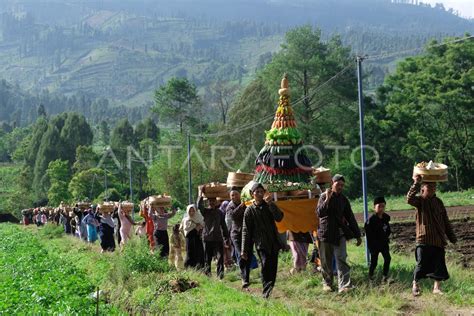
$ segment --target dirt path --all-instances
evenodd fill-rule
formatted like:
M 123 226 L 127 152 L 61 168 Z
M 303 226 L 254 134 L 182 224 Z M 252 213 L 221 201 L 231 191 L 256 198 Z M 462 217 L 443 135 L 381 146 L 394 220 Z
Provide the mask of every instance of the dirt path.
M 464 206 L 459 206 L 447 207 L 448 215 L 451 220 L 456 219 L 461 219 L 472 216 L 474 217 L 474 205 L 468 205 Z M 400 221 L 404 221 L 415 220 L 415 210 L 390 211 L 386 212 L 391 216 L 391 222 Z M 363 213 L 356 213 L 355 215 L 356 219 L 359 223 L 363 223 L 364 221 L 363 217 Z

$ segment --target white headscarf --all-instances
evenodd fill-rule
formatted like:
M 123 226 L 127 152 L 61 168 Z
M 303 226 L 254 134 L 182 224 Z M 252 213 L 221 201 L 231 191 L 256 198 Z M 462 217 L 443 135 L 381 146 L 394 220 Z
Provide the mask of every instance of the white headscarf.
M 204 226 L 204 219 L 202 215 L 198 209 L 196 208 L 194 204 L 191 204 L 187 206 L 186 213 L 183 218 L 181 223 L 180 228 L 184 233 L 185 236 L 194 229 L 195 229 L 198 224 Z M 189 214 L 190 208 L 194 208 L 195 212 L 195 214 L 191 217 Z

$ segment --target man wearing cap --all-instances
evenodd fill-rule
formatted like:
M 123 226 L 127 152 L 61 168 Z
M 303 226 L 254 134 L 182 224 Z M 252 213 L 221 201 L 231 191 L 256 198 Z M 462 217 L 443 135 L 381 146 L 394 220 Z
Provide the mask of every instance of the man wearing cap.
M 449 220 L 446 210 L 442 201 L 435 195 L 436 191 L 436 183 L 426 182 L 422 182 L 421 176 L 415 174 L 413 177 L 414 182 L 407 194 L 407 202 L 416 208 L 416 246 L 415 255 L 417 263 L 414 273 L 412 292 L 415 297 L 421 294 L 418 282 L 422 279 L 428 277 L 434 279 L 433 294 L 442 294 L 440 286 L 441 281 L 447 280 L 449 277 L 445 261 L 445 247 L 447 244 L 446 236 L 453 244 L 457 240 Z M 421 189 L 421 195 L 416 195 Z
M 202 233 L 204 252 L 204 271 L 207 275 L 211 275 L 211 264 L 213 256 L 217 258 L 217 274 L 220 280 L 224 278 L 224 241 L 228 246 L 229 242 L 229 235 L 224 216 L 222 214 L 218 206 L 216 198 L 208 198 L 209 207 L 204 207 L 204 200 L 205 186 L 199 186 L 199 197 L 197 202 L 198 208 L 204 219 L 204 227 Z
M 275 221 L 280 222 L 283 218 L 283 214 L 279 208 L 271 201 L 271 195 L 264 199 L 265 190 L 262 184 L 256 182 L 252 187 L 250 191 L 254 199 L 253 203 L 246 208 L 243 219 L 242 238 L 242 247 L 241 258 L 246 261 L 250 259 L 251 252 L 254 244 L 260 258 L 261 266 L 261 273 L 263 289 L 263 297 L 267 299 L 270 295 L 275 284 L 278 265 L 278 258 L 279 250 L 284 248 L 279 237 Z
M 377 267 L 378 257 L 381 252 L 384 259 L 383 272 L 383 281 L 387 281 L 391 258 L 389 250 L 389 237 L 391 233 L 390 224 L 390 217 L 385 211 L 386 202 L 384 197 L 378 197 L 374 199 L 374 208 L 375 212 L 369 219 L 365 225 L 365 229 L 369 251 L 371 255 L 370 260 L 369 275 L 369 279 L 373 279 L 373 275 L 376 267 Z
M 334 255 L 336 260 L 338 279 L 338 288 L 339 292 L 346 292 L 352 288 L 350 276 L 350 268 L 346 261 L 347 257 L 346 241 L 353 238 L 357 238 L 357 247 L 362 243 L 360 231 L 349 202 L 342 192 L 346 181 L 342 175 L 336 174 L 332 179 L 331 187 L 321 194 L 317 208 L 317 213 L 320 220 L 318 230 L 318 236 L 320 248 L 321 268 L 323 279 L 323 291 L 332 291 L 333 275 L 332 259 Z

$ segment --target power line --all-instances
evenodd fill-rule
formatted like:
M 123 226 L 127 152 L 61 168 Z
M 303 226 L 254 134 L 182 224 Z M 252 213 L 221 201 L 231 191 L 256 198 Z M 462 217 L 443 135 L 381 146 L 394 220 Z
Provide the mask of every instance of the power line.
M 237 128 L 232 130 L 218 133 L 202 134 L 191 134 L 190 136 L 197 138 L 214 137 L 218 137 L 231 135 L 253 128 L 275 116 L 273 113 L 260 120 Z M 323 83 L 315 88 L 311 94 L 312 95 L 303 96 L 293 103 L 293 107 L 297 106 L 304 101 L 312 98 L 330 83 L 337 78 L 341 76 L 349 69 L 354 65 L 351 63 L 346 65 L 343 69 Z
M 240 132 L 253 128 L 267 121 L 275 115 L 273 113 L 264 117 L 258 121 L 245 124 L 234 129 L 233 130 L 221 132 L 204 134 L 190 134 L 191 137 L 196 138 L 218 137 L 225 136 L 233 135 Z M 320 85 L 316 87 L 314 91 L 309 95 L 303 96 L 296 100 L 292 105 L 295 107 L 306 100 L 312 98 L 320 92 L 325 87 L 331 83 L 332 81 L 341 76 L 352 67 L 355 65 L 351 62 L 336 74 Z M 360 57 L 361 58 L 372 60 L 376 60 L 383 59 L 409 53 L 411 52 L 418 51 L 425 49 L 425 47 L 419 47 L 411 49 L 396 52 L 376 55 Z M 445 42 L 434 45 L 429 46 L 429 48 L 436 47 L 463 41 L 474 38 L 474 36 L 469 36 Z M 168 130 L 175 130 L 177 129 L 168 128 Z
M 472 36 L 469 36 L 441 43 L 440 43 L 426 47 L 419 47 L 401 51 L 390 53 L 378 54 L 380 55 L 366 56 L 364 57 L 365 59 L 374 60 L 386 59 L 387 58 L 393 57 L 404 54 L 411 53 L 409 52 L 421 51 L 427 48 L 432 48 L 459 42 L 474 38 L 473 34 Z

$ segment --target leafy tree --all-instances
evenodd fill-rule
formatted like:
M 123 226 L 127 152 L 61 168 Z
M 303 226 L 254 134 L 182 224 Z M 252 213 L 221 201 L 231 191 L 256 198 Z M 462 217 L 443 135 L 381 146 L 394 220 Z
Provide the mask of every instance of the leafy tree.
M 89 169 L 93 168 L 97 165 L 98 161 L 98 159 L 97 155 L 93 150 L 92 146 L 87 146 L 81 145 L 76 148 L 76 158 L 72 168 L 76 173 L 79 172 Z
M 38 197 L 42 197 L 45 196 L 48 189 L 48 183 L 46 175 L 46 170 L 50 162 L 59 158 L 58 148 L 61 148 L 61 144 L 60 133 L 55 125 L 49 125 L 48 129 L 41 139 L 41 143 L 38 150 L 37 157 L 34 168 L 33 187 Z
M 173 121 L 177 123 L 181 134 L 184 132 L 185 125 L 189 127 L 196 125 L 199 120 L 199 112 L 201 108 L 201 101 L 197 93 L 196 87 L 185 78 L 172 78 L 166 84 L 155 91 L 155 104 L 152 110 L 159 115 L 160 120 Z
M 71 196 L 68 190 L 68 184 L 71 178 L 71 175 L 69 165 L 67 161 L 61 160 L 58 159 L 50 162 L 46 171 L 49 178 L 50 186 L 48 192 L 48 199 L 50 205 L 58 205 L 62 201 L 68 201 L 71 197 Z
M 378 144 L 385 146 L 388 155 L 393 154 L 400 158 L 406 168 L 418 161 L 424 161 L 435 160 L 444 162 L 451 167 L 451 177 L 456 181 L 451 181 L 447 186 L 458 189 L 471 187 L 474 183 L 474 163 L 472 158 L 474 154 L 474 113 L 472 109 L 474 94 L 472 87 L 474 83 L 474 41 L 468 40 L 436 46 L 434 41 L 428 46 L 426 55 L 408 58 L 399 64 L 395 72 L 386 79 L 384 84 L 378 91 L 378 98 L 383 108 L 377 115 L 379 119 L 378 123 L 380 136 L 375 135 Z
M 109 144 L 110 140 L 110 128 L 107 122 L 103 120 L 100 124 L 99 127 L 99 131 L 100 139 L 105 145 Z
M 68 189 L 72 196 L 74 200 L 79 200 L 86 199 L 93 200 L 97 198 L 105 189 L 105 170 L 97 168 L 92 168 L 76 173 L 72 178 L 68 185 Z M 110 188 L 116 186 L 116 179 L 113 174 L 107 171 L 107 187 Z
M 93 135 L 90 125 L 86 121 L 84 116 L 73 113 L 68 113 L 67 117 L 65 120 L 64 125 L 61 131 L 61 139 L 63 144 L 61 157 L 66 160 L 71 164 L 74 162 L 76 152 L 76 148 L 81 145 L 92 145 Z
M 43 118 L 39 118 L 37 122 L 35 123 L 32 134 L 31 140 L 29 143 L 29 147 L 27 151 L 28 151 L 26 158 L 26 162 L 29 166 L 34 167 L 39 147 L 40 147 L 41 142 L 43 135 L 47 130 L 48 128 L 48 124 L 47 120 Z
M 158 127 L 155 123 L 152 118 L 147 118 L 143 121 L 138 123 L 135 129 L 135 136 L 137 141 L 139 142 L 146 139 L 149 139 L 158 144 L 159 142 L 160 135 L 160 131 Z
M 287 31 L 285 41 L 281 46 L 281 51 L 275 54 L 272 60 L 264 69 L 262 74 L 267 86 L 271 91 L 275 91 L 275 97 L 277 97 L 276 91 L 283 74 L 287 73 L 289 77 L 292 100 L 301 100 L 302 106 L 294 106 L 300 121 L 304 141 L 314 144 L 315 133 L 311 130 L 314 126 L 322 123 L 321 116 L 322 108 L 332 105 L 339 105 L 343 102 L 353 102 L 356 98 L 357 93 L 355 76 L 355 72 L 346 72 L 337 80 L 337 84 L 324 86 L 322 91 L 315 93 L 314 89 L 322 84 L 349 65 L 354 62 L 350 52 L 350 48 L 343 46 L 341 40 L 337 35 L 325 42 L 321 41 L 321 29 L 314 29 L 310 24 Z M 324 95 L 324 101 L 320 99 Z

